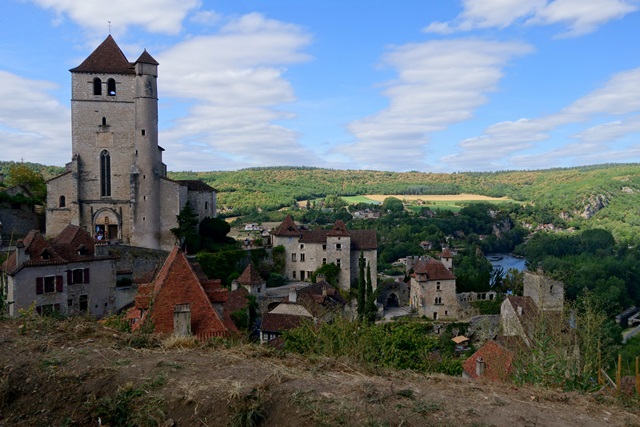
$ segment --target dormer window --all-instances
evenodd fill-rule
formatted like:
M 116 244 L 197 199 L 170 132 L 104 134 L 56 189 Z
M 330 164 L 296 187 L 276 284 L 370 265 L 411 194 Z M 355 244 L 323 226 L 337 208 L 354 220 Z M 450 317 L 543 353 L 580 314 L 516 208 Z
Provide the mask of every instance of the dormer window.
M 114 79 L 113 78 L 109 78 L 107 82 L 107 94 L 110 96 L 115 96 L 116 94 L 116 83 Z
M 50 253 L 46 250 L 48 249 L 43 249 L 40 254 L 42 259 L 45 260 L 47 260 L 51 258 Z
M 93 95 L 98 96 L 102 95 L 102 83 L 101 79 L 96 77 L 93 81 Z

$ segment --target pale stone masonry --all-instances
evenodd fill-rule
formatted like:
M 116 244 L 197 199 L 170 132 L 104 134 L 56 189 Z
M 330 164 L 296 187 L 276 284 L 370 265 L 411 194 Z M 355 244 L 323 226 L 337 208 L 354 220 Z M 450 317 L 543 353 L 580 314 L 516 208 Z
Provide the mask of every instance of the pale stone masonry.
M 285 273 L 288 279 L 296 281 L 303 281 L 308 280 L 311 274 L 322 265 L 333 263 L 340 267 L 339 284 L 342 289 L 348 290 L 353 282 L 358 279 L 358 263 L 361 252 L 371 270 L 372 287 L 377 288 L 377 238 L 375 230 L 347 230 L 343 221 L 338 220 L 330 230 L 307 230 L 297 226 L 289 214 L 272 235 L 272 243 L 274 247 L 279 246 L 284 247 L 286 260 Z
M 129 62 L 112 37 L 108 37 L 82 64 L 70 70 L 72 75 L 72 157 L 66 172 L 48 181 L 46 227 L 47 235 L 56 235 L 69 224 L 78 225 L 94 236 L 146 248 L 171 250 L 176 240 L 169 230 L 177 226 L 176 217 L 189 199 L 199 219 L 216 216 L 216 193 L 214 189 L 200 181 L 174 181 L 166 177 L 166 166 L 162 160 L 163 148 L 158 145 L 158 99 L 157 88 L 158 62 L 145 50 L 135 62 Z

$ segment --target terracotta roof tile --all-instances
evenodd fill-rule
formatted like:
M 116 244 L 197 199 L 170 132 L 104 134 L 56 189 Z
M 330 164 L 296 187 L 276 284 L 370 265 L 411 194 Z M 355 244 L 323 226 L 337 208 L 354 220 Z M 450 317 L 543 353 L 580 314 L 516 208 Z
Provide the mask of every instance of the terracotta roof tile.
M 261 330 L 269 332 L 282 332 L 299 327 L 305 320 L 309 321 L 308 317 L 285 314 L 268 313 L 263 316 L 261 327 Z
M 256 269 L 253 265 L 253 263 L 249 263 L 245 269 L 240 276 L 236 280 L 238 284 L 245 285 L 257 285 L 264 284 L 265 280 L 261 277 Z
M 336 237 L 349 237 L 350 235 L 349 231 L 347 230 L 346 226 L 342 220 L 337 220 L 332 228 L 327 234 L 327 236 Z
M 80 65 L 70 70 L 71 72 L 82 73 L 132 74 L 135 74 L 134 66 L 127 59 L 110 34 Z
M 430 259 L 427 261 L 423 260 L 419 260 L 414 266 L 414 273 L 419 274 L 426 274 L 428 280 L 446 280 L 455 279 L 455 276 L 439 261 L 434 259 Z
M 474 379 L 486 378 L 492 381 L 506 381 L 512 372 L 514 355 L 511 351 L 502 346 L 495 341 L 488 341 L 477 351 L 463 363 L 463 370 L 468 376 Z M 476 369 L 478 358 L 484 362 L 484 371 L 482 375 L 478 376 Z
M 301 235 L 300 231 L 294 222 L 291 216 L 287 215 L 284 221 L 283 221 L 273 235 L 280 236 L 289 236 L 293 237 L 294 236 L 298 237 Z

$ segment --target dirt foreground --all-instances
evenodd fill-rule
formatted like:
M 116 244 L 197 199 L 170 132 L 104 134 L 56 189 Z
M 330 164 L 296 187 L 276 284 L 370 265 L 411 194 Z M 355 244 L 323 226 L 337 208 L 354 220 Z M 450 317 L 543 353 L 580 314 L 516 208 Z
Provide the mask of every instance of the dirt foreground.
M 251 425 L 250 420 L 265 426 L 622 426 L 640 426 L 640 412 L 637 400 L 621 400 L 602 394 L 591 395 L 524 387 L 483 383 L 440 375 L 423 375 L 410 372 L 380 370 L 376 372 L 341 361 L 322 358 L 308 359 L 252 344 L 227 346 L 222 343 L 202 345 L 190 341 L 178 343 L 173 340 L 157 341 L 118 332 L 87 320 L 36 320 L 28 322 L 2 320 L 0 324 L 0 426 L 201 426 Z

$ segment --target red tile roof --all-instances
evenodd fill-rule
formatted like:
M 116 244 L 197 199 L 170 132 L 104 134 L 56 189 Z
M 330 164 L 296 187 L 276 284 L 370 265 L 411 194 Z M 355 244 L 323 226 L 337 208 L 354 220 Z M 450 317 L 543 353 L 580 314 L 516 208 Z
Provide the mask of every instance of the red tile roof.
M 439 261 L 434 259 L 430 259 L 427 261 L 423 260 L 419 260 L 414 266 L 414 273 L 419 274 L 426 274 L 428 280 L 446 280 L 455 279 L 455 276 Z
M 204 280 L 194 269 L 187 259 L 184 253 L 175 247 L 152 282 L 148 285 L 139 287 L 139 293 L 136 299 L 136 308 L 141 309 L 151 308 L 151 316 L 157 333 L 173 333 L 174 308 L 176 304 L 189 304 L 191 315 L 191 327 L 193 335 L 227 335 L 238 331 L 234 324 L 225 316 L 220 316 L 212 304 L 227 301 L 228 291 L 220 286 L 220 280 Z
M 257 285 L 264 284 L 265 280 L 261 277 L 256 269 L 253 265 L 253 263 L 249 263 L 241 275 L 237 278 L 237 282 L 242 285 Z
M 513 368 L 514 353 L 500 345 L 495 341 L 488 341 L 477 351 L 463 363 L 463 370 L 468 376 L 474 379 L 486 378 L 492 381 L 503 381 L 507 380 L 511 373 Z M 478 376 L 476 368 L 479 357 L 484 363 L 484 373 L 480 376 Z
M 301 233 L 297 226 L 295 224 L 291 216 L 292 215 L 287 215 L 284 221 L 283 221 L 273 235 L 280 236 L 288 236 L 292 237 L 294 236 L 299 237 Z
M 127 59 L 110 34 L 80 65 L 70 70 L 71 72 L 82 73 L 95 73 L 118 74 L 135 74 L 134 66 Z
M 2 264 L 2 269 L 11 275 L 15 274 L 21 269 L 25 267 L 48 265 L 58 265 L 76 262 L 94 261 L 100 259 L 110 259 L 114 257 L 95 257 L 94 252 L 95 240 L 85 231 L 79 227 L 74 225 L 68 225 L 58 236 L 51 241 L 47 241 L 37 230 L 31 230 L 21 242 L 24 247 L 25 254 L 29 256 L 29 260 L 17 260 L 15 251 L 11 253 L 7 260 Z
M 299 237 L 299 243 L 313 243 L 322 244 L 326 243 L 328 236 L 343 237 L 351 237 L 351 249 L 356 250 L 373 250 L 377 249 L 377 235 L 375 230 L 353 230 L 349 231 L 341 220 L 336 221 L 336 222 L 331 230 L 318 229 L 310 230 L 299 229 L 295 224 L 289 214 L 274 233 L 275 236 L 286 237 Z
M 452 258 L 453 256 L 451 252 L 448 248 L 446 248 L 442 251 L 441 256 L 441 258 Z
M 347 230 L 346 226 L 342 220 L 337 220 L 332 228 L 327 234 L 327 236 L 336 237 L 350 237 L 350 233 Z
M 266 313 L 263 317 L 261 326 L 261 330 L 267 332 L 282 332 L 299 327 L 305 320 L 309 321 L 309 317 L 286 314 L 270 313 Z

